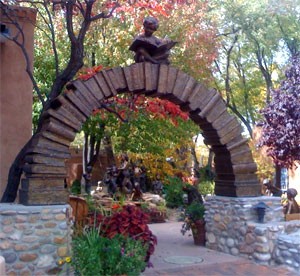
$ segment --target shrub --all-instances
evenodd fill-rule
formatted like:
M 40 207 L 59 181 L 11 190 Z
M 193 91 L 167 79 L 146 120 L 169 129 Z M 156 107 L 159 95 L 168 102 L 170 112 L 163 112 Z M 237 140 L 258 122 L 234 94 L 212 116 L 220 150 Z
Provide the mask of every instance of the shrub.
M 100 231 L 100 235 L 109 238 L 113 238 L 117 235 L 120 234 L 126 237 L 129 237 L 142 242 L 142 244 L 146 246 L 147 250 L 145 261 L 146 263 L 149 262 L 150 256 L 154 251 L 157 240 L 155 235 L 153 235 L 147 224 L 149 221 L 149 216 L 140 209 L 135 206 L 131 205 L 126 205 L 119 211 L 113 212 L 111 216 L 107 217 L 100 214 L 95 214 L 90 223 L 91 227 L 102 225 Z
M 199 191 L 201 195 L 205 197 L 205 196 L 209 194 L 213 195 L 214 194 L 214 190 L 215 186 L 214 182 L 206 180 L 207 181 L 201 181 L 201 183 L 199 183 L 198 188 Z
M 147 248 L 142 242 L 129 237 L 125 237 L 119 234 L 110 239 L 106 237 L 102 237 L 96 229 L 92 229 L 88 231 L 85 231 L 80 235 L 73 239 L 73 256 L 72 265 L 75 271 L 75 275 L 83 275 L 87 276 L 102 275 L 118 275 L 125 274 L 134 276 L 139 275 L 146 267 L 145 259 Z
M 184 193 L 182 189 L 184 184 L 179 177 L 169 177 L 166 179 L 166 183 L 168 183 L 164 185 L 165 194 L 166 206 L 170 208 L 177 208 L 183 205 L 183 195 Z
M 75 195 L 79 195 L 81 192 L 81 182 L 77 179 L 75 180 L 74 180 L 72 184 L 70 189 L 71 193 Z

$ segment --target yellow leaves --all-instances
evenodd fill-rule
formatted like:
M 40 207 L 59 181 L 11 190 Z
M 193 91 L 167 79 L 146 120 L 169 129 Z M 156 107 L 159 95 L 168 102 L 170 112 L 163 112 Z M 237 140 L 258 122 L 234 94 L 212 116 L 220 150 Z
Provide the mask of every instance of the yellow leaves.
M 169 149 L 164 152 L 164 155 L 157 155 L 149 153 L 137 154 L 132 153 L 128 154 L 129 158 L 132 162 L 138 164 L 141 160 L 143 165 L 147 170 L 147 175 L 150 179 L 154 179 L 158 173 L 162 178 L 169 176 L 174 176 L 180 174 L 185 175 L 183 176 L 190 174 L 186 169 L 186 165 L 188 161 L 189 156 L 185 156 L 183 157 L 178 155 L 176 151 L 177 147 L 175 146 L 171 149 Z M 171 158 L 175 163 L 175 167 L 170 164 L 172 163 L 167 161 L 167 158 Z

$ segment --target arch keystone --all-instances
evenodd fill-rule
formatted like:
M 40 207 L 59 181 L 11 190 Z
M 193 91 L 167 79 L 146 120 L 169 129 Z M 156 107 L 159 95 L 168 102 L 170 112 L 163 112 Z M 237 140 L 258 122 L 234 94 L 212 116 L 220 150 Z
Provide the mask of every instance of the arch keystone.
M 154 64 L 147 62 L 145 64 L 145 95 L 150 94 L 157 90 L 158 84 L 159 70 L 159 66 L 158 64 Z
M 144 64 L 142 63 L 136 63 L 134 64 L 124 68 L 125 79 L 126 79 L 128 90 L 131 92 L 139 92 L 144 90 L 145 88 L 145 81 L 144 68 Z

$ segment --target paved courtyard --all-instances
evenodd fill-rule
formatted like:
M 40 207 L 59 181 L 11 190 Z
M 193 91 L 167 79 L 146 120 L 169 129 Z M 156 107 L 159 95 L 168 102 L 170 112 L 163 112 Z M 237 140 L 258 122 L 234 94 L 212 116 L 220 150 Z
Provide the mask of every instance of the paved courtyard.
M 158 239 L 158 244 L 156 247 L 154 255 L 151 256 L 151 261 L 155 267 L 151 268 L 147 268 L 143 273 L 142 276 L 170 276 L 174 275 L 183 276 L 199 276 L 214 275 L 231 276 L 236 275 L 241 276 L 245 275 L 250 276 L 271 276 L 276 275 L 287 276 L 300 275 L 300 270 L 297 272 L 285 266 L 272 267 L 260 265 L 252 261 L 245 258 L 238 257 L 208 249 L 204 247 L 194 245 L 192 236 L 189 236 L 187 232 L 184 237 L 180 232 L 182 222 L 172 222 L 150 224 L 150 228 L 157 237 Z

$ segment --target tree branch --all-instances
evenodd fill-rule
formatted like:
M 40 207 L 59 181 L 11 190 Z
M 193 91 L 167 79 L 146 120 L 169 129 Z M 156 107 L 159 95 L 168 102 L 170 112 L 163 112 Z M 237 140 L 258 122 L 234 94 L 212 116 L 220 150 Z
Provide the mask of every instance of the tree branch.
M 39 99 L 44 107 L 45 106 L 45 102 L 42 96 L 41 92 L 33 75 L 32 71 L 29 57 L 25 47 L 25 38 L 23 30 L 19 23 L 13 19 L 10 15 L 8 11 L 9 9 L 10 8 L 1 2 L 0 3 L 0 7 L 3 13 L 11 23 L 13 25 L 14 25 L 17 30 L 16 36 L 12 37 L 7 37 L 10 41 L 14 42 L 21 50 L 25 60 L 25 66 L 26 66 L 25 70 L 31 81 L 33 85 L 33 87 L 37 94 Z

